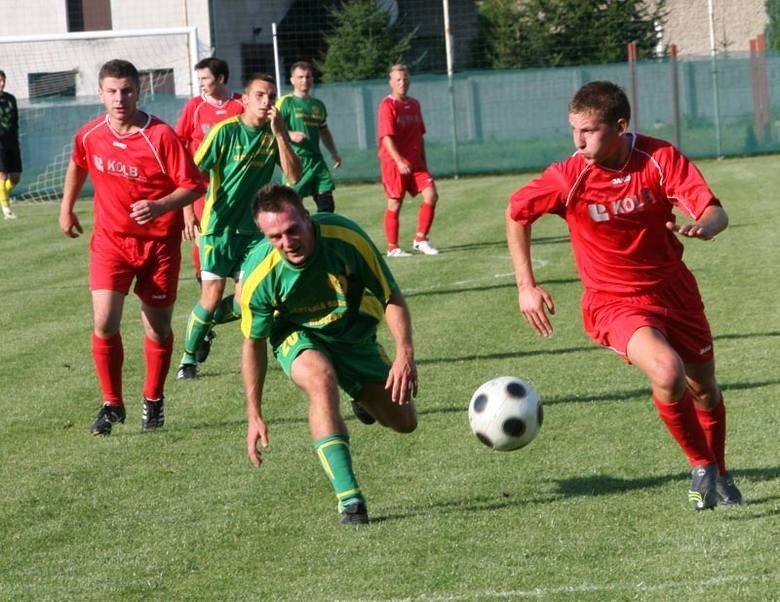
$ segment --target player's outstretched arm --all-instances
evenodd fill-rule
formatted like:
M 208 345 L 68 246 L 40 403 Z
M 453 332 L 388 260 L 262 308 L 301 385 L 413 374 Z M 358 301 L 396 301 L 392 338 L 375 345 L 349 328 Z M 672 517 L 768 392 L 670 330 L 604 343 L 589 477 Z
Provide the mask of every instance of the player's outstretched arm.
M 296 184 L 300 179 L 302 169 L 300 159 L 294 151 L 290 137 L 281 114 L 275 106 L 269 107 L 269 115 L 272 131 L 276 139 L 279 155 L 279 163 L 283 173 L 291 185 Z
M 511 217 L 509 207 L 506 212 L 506 232 L 508 246 L 512 260 L 518 292 L 518 303 L 524 318 L 539 335 L 548 336 L 552 334 L 553 328 L 547 313 L 554 314 L 555 309 L 552 297 L 547 291 L 536 283 L 532 265 L 530 248 L 531 238 L 531 226 L 518 223 Z
M 201 191 L 197 190 L 191 190 L 180 187 L 161 199 L 154 200 L 142 199 L 131 204 L 131 208 L 130 217 L 135 220 L 138 224 L 142 225 L 150 222 L 159 216 L 169 211 L 179 209 L 192 203 L 201 195 Z
M 698 220 L 690 224 L 679 225 L 673 222 L 667 222 L 666 227 L 670 230 L 682 236 L 693 238 L 698 238 L 704 240 L 710 240 L 725 229 L 728 225 L 729 219 L 727 214 L 723 208 L 717 205 L 709 205 L 704 211 Z
M 82 169 L 71 160 L 66 171 L 59 217 L 59 224 L 61 229 L 65 235 L 72 238 L 77 238 L 79 234 L 83 233 L 83 229 L 73 209 L 88 175 L 87 170 Z
M 385 318 L 390 332 L 395 342 L 396 353 L 384 388 L 390 391 L 392 401 L 400 405 L 407 404 L 417 395 L 418 387 L 418 378 L 416 366 L 414 359 L 414 351 L 412 339 L 412 325 L 409 309 L 401 292 L 396 290 L 392 294 L 385 308 Z
M 261 405 L 262 401 L 262 393 L 267 367 L 267 356 L 266 339 L 256 339 L 246 338 L 243 344 L 241 364 L 241 368 L 246 400 L 246 407 L 248 423 L 246 436 L 247 452 L 250 460 L 257 467 L 261 466 L 262 460 L 258 442 L 263 449 L 269 446 L 267 426 L 262 417 Z

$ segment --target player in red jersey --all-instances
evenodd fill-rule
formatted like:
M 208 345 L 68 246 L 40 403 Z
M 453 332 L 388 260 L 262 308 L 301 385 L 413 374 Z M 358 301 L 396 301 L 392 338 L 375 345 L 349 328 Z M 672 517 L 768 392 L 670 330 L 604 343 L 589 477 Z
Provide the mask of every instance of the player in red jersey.
M 569 119 L 576 151 L 568 160 L 551 165 L 538 177 L 511 195 L 506 215 L 507 238 L 515 271 L 521 313 L 538 334 L 546 337 L 553 332 L 548 313 L 555 313 L 551 294 L 537 283 L 531 263 L 531 224 L 544 213 L 555 213 L 567 221 L 576 266 L 584 287 L 582 311 L 585 330 L 594 341 L 617 352 L 647 376 L 660 417 L 689 460 L 693 472 L 689 500 L 697 511 L 720 504 L 741 504 L 742 496 L 725 467 L 726 415 L 722 394 L 715 376 L 713 341 L 696 281 L 682 260 L 683 246 L 677 236 L 710 240 L 728 226 L 728 216 L 696 167 L 672 145 L 661 140 L 628 132 L 630 105 L 623 90 L 611 82 L 596 81 L 585 85 L 575 95 L 569 105 Z M 686 214 L 693 222 L 677 225 L 672 208 Z
M 135 278 L 134 291 L 141 300 L 146 370 L 143 392 L 142 430 L 152 430 L 164 424 L 163 390 L 173 347 L 171 320 L 176 296 L 181 257 L 182 207 L 191 203 L 206 190 L 202 178 L 187 150 L 169 125 L 137 108 L 140 83 L 138 70 L 125 60 L 111 60 L 103 65 L 99 73 L 99 96 L 108 113 L 87 123 L 75 134 L 74 147 L 66 174 L 59 219 L 60 228 L 69 237 L 76 238 L 84 231 L 73 209 L 88 175 L 94 187 L 94 224 L 90 244 L 89 280 L 92 298 L 94 324 L 92 351 L 104 402 L 90 430 L 94 435 L 109 435 L 115 422 L 124 422 L 126 415 L 122 390 L 122 369 L 124 353 L 120 330 L 124 301 Z
M 242 93 L 236 92 L 231 93 L 227 85 L 229 78 L 229 66 L 225 61 L 216 57 L 208 57 L 195 64 L 195 68 L 202 94 L 189 100 L 184 106 L 175 127 L 176 132 L 194 157 L 196 152 L 207 133 L 213 125 L 228 118 L 243 113 Z M 197 283 L 201 284 L 201 268 L 198 244 L 202 214 L 206 196 L 201 196 L 192 204 L 184 208 L 185 227 L 183 235 L 185 239 L 193 241 L 192 258 Z M 199 364 L 206 360 L 210 351 L 212 342 L 216 335 L 215 330 L 209 330 L 197 352 L 197 357 Z M 208 173 L 203 173 L 204 183 L 208 185 Z
M 410 255 L 398 246 L 399 234 L 399 215 L 404 197 L 407 192 L 413 197 L 422 192 L 422 201 L 418 214 L 417 229 L 412 246 L 414 250 L 427 255 L 437 255 L 438 251 L 428 242 L 428 236 L 434 217 L 438 195 L 434 179 L 427 168 L 423 136 L 425 129 L 419 102 L 407 95 L 410 83 L 407 66 L 398 64 L 391 67 L 389 75 L 390 94 L 380 103 L 378 111 L 378 151 L 383 185 L 387 199 L 387 205 L 384 217 L 384 227 L 388 245 L 387 256 L 392 257 L 406 257 Z

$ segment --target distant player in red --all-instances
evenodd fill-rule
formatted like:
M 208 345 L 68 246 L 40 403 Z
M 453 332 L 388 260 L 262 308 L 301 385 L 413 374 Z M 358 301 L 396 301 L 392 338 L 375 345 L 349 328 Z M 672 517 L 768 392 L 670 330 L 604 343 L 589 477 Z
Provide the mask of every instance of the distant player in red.
M 99 96 L 108 113 L 87 123 L 75 135 L 73 152 L 66 174 L 59 219 L 60 228 L 67 236 L 76 237 L 84 231 L 73 209 L 88 175 L 94 187 L 94 223 L 90 246 L 89 280 L 92 297 L 94 324 L 92 351 L 104 402 L 90 430 L 94 435 L 109 435 L 115 422 L 124 422 L 126 415 L 122 390 L 122 371 L 124 352 L 120 331 L 124 301 L 135 278 L 134 291 L 141 300 L 146 372 L 143 390 L 142 431 L 154 429 L 164 425 L 163 392 L 173 346 L 171 320 L 176 297 L 181 257 L 182 207 L 191 203 L 206 190 L 202 178 L 189 153 L 172 128 L 157 118 L 137 109 L 140 82 L 138 70 L 125 60 L 111 60 L 103 65 L 99 73 Z
M 388 245 L 387 256 L 392 257 L 407 257 L 411 255 L 399 246 L 399 215 L 404 197 L 407 192 L 413 197 L 422 192 L 422 202 L 418 215 L 417 229 L 412 245 L 414 250 L 427 255 L 437 255 L 438 251 L 428 240 L 438 198 L 435 182 L 427 167 L 423 137 L 425 130 L 419 101 L 406 95 L 410 85 L 408 69 L 403 65 L 397 64 L 390 68 L 389 79 L 391 93 L 380 103 L 378 111 L 378 151 L 383 185 L 387 199 L 387 205 L 384 217 L 384 227 Z
M 715 376 L 713 341 L 696 281 L 682 260 L 683 246 L 677 236 L 710 240 L 728 226 L 728 216 L 696 167 L 672 145 L 661 140 L 629 133 L 630 107 L 624 91 L 611 82 L 597 81 L 584 85 L 569 104 L 569 119 L 576 151 L 568 160 L 551 165 L 537 178 L 511 194 L 506 216 L 507 237 L 515 271 L 521 313 L 538 334 L 548 337 L 553 331 L 547 312 L 554 314 L 553 297 L 537 283 L 531 263 L 531 224 L 543 214 L 554 213 L 567 220 L 575 262 L 584 287 L 582 311 L 585 330 L 594 341 L 617 352 L 647 376 L 660 417 L 689 460 L 693 472 L 689 500 L 696 510 L 741 503 L 742 496 L 725 467 L 726 414 L 721 391 Z M 677 224 L 672 209 L 676 208 L 694 221 L 684 225 Z
M 184 106 L 175 127 L 176 132 L 185 144 L 193 157 L 209 129 L 216 123 L 243 112 L 242 94 L 238 92 L 231 93 L 228 87 L 229 71 L 228 65 L 224 60 L 214 57 L 201 59 L 195 66 L 195 69 L 202 94 L 189 100 Z M 184 209 L 185 221 L 184 239 L 195 241 L 192 254 L 196 278 L 200 283 L 200 264 L 197 239 L 205 197 L 200 197 L 191 205 Z M 208 183 L 208 174 L 203 173 L 206 186 Z

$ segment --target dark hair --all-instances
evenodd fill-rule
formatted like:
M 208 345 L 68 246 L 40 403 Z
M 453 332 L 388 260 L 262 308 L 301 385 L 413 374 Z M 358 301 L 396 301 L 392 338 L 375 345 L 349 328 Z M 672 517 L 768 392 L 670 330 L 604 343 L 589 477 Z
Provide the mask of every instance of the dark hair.
M 4 80 L 6 79 L 6 75 L 5 71 L 1 70 L 0 71 L 0 78 L 4 79 Z
M 275 86 L 277 85 L 273 76 L 265 73 L 256 72 L 251 74 L 246 78 L 245 85 L 245 89 L 248 89 L 253 82 L 258 81 L 264 81 L 272 84 Z
M 117 78 L 128 78 L 132 80 L 137 87 L 140 87 L 140 77 L 138 71 L 134 65 L 128 61 L 120 59 L 114 59 L 104 63 L 99 72 L 99 82 L 108 77 Z
M 229 78 L 229 67 L 226 61 L 216 57 L 211 57 L 200 60 L 195 66 L 195 70 L 208 69 L 215 78 L 223 77 L 223 83 L 227 85 Z
M 300 197 L 296 191 L 290 187 L 274 183 L 264 185 L 256 194 L 252 206 L 252 213 L 255 218 L 260 212 L 278 213 L 282 212 L 287 206 L 291 206 L 301 215 L 308 214 Z
M 582 86 L 576 93 L 569 104 L 569 113 L 594 113 L 602 122 L 614 124 L 621 118 L 630 121 L 631 113 L 630 103 L 623 89 L 612 82 L 606 81 L 593 81 Z
M 313 69 L 312 64 L 306 61 L 298 61 L 293 63 L 290 69 L 290 75 L 292 76 L 293 72 L 297 69 L 299 69 L 312 72 L 313 74 Z

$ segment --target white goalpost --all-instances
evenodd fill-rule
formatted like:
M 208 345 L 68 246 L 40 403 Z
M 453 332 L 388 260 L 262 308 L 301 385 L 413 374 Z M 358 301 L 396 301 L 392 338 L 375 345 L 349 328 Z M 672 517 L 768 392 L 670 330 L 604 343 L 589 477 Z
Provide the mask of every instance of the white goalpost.
M 42 201 L 59 198 L 72 146 L 72 136 L 80 125 L 104 111 L 97 98 L 98 72 L 103 63 L 114 58 L 129 60 L 140 70 L 142 87 L 141 108 L 170 122 L 174 121 L 185 98 L 196 94 L 198 89 L 194 68 L 201 54 L 209 51 L 199 47 L 196 27 L 179 27 L 144 30 L 128 30 L 0 37 L 0 66 L 6 73 L 6 90 L 16 96 L 19 105 L 21 144 L 24 170 L 21 183 L 15 191 L 18 200 Z

